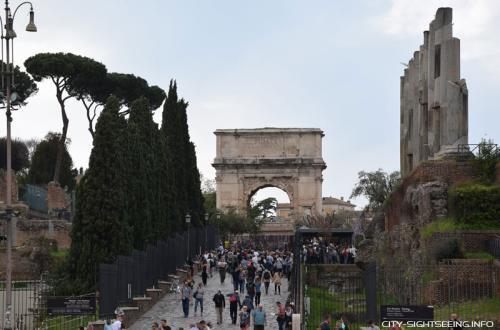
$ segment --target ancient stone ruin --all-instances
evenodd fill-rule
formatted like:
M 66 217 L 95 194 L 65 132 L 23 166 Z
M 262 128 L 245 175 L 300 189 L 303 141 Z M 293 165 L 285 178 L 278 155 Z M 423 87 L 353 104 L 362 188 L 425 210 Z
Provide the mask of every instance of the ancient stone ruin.
M 461 152 L 467 149 L 464 145 L 468 143 L 468 93 L 465 80 L 460 78 L 460 40 L 452 36 L 452 8 L 439 8 L 436 13 L 435 19 L 430 23 L 428 31 L 424 31 L 424 42 L 414 54 L 401 78 L 400 101 L 400 165 L 403 178 L 424 160 L 437 159 Z

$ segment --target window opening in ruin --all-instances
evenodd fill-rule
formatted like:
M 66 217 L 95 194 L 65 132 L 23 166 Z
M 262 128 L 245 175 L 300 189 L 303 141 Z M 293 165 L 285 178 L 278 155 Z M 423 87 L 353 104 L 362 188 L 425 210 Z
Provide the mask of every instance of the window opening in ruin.
M 413 154 L 407 154 L 408 162 L 408 172 L 411 172 L 413 169 Z
M 440 46 L 439 44 L 435 46 L 435 52 L 434 71 L 434 78 L 438 78 L 440 76 L 441 58 L 441 44 Z

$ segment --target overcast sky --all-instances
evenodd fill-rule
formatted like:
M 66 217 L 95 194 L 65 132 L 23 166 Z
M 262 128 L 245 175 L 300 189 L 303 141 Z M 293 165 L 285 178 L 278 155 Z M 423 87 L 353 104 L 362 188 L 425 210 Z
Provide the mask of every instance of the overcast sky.
M 211 163 L 215 154 L 215 137 L 212 132 L 218 128 L 290 127 L 317 127 L 324 130 L 323 155 L 328 167 L 324 173 L 323 194 L 348 197 L 357 178 L 357 171 L 382 169 L 390 171 L 399 170 L 399 80 L 404 68 L 401 62 L 407 62 L 423 41 L 422 35 L 439 6 L 452 6 L 454 10 L 454 35 L 462 40 L 462 77 L 466 79 L 469 92 L 469 141 L 476 144 L 483 136 L 500 142 L 500 116 L 498 96 L 500 89 L 500 1 L 492 0 L 451 1 L 409 0 L 322 1 L 262 0 L 165 1 L 91 0 L 34 0 L 38 33 L 23 32 L 28 19 L 28 8 L 19 11 L 16 17 L 15 61 L 21 65 L 28 56 L 41 52 L 70 52 L 91 57 L 105 64 L 110 71 L 136 74 L 167 90 L 171 78 L 178 80 L 178 93 L 190 103 L 188 112 L 191 137 L 197 147 L 199 170 L 207 177 L 215 177 Z M 62 124 L 54 88 L 50 83 L 42 83 L 38 94 L 31 99 L 28 106 L 14 114 L 13 135 L 20 138 L 41 138 L 49 131 L 61 131 Z M 87 167 L 91 141 L 82 105 L 71 101 L 68 105 L 70 150 L 76 166 Z M 1 121 L 0 134 L 5 135 L 5 120 Z M 162 117 L 160 111 L 154 116 L 157 121 Z

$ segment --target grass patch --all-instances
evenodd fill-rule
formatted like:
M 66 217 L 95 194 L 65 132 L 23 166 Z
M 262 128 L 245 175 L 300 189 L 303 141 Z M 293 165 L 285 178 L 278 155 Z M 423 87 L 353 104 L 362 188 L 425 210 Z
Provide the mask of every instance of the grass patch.
M 430 238 L 434 233 L 439 232 L 451 232 L 462 228 L 452 219 L 450 218 L 444 218 L 432 222 L 424 226 L 421 230 L 421 236 L 423 239 Z
M 455 313 L 459 316 L 461 320 L 498 320 L 500 317 L 500 297 L 493 297 L 495 298 L 490 298 L 471 301 L 460 303 L 453 303 L 448 306 L 438 307 L 435 310 L 435 320 L 448 320 L 451 313 Z
M 59 249 L 59 250 L 51 252 L 51 256 L 55 258 L 63 258 L 67 256 L 69 252 L 69 249 Z
M 467 252 L 464 254 L 466 259 L 478 259 L 491 260 L 495 260 L 495 257 L 489 253 L 488 252 L 480 251 L 478 252 Z
M 342 293 L 331 293 L 326 288 L 314 287 L 308 287 L 307 290 L 306 295 L 310 300 L 310 313 L 307 318 L 307 330 L 316 330 L 324 318 L 325 314 L 331 314 L 333 321 L 339 320 L 341 315 L 345 315 L 349 321 L 349 329 L 356 329 L 365 324 L 363 320 L 366 312 L 365 301 L 365 294 L 356 292 Z M 350 300 L 352 304 L 349 303 Z
M 50 317 L 45 320 L 46 327 L 43 329 L 52 330 L 79 329 L 80 325 L 86 327 L 88 323 L 97 320 L 96 316 L 92 315 L 86 316 L 62 316 Z

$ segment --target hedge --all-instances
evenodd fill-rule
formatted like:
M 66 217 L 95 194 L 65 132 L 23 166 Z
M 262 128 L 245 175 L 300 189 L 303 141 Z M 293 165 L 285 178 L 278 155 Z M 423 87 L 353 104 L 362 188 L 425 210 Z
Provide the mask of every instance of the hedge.
M 489 186 L 478 184 L 471 184 L 469 185 L 460 186 L 450 190 L 449 195 L 449 203 L 450 213 L 457 223 L 465 227 L 469 227 L 489 229 L 496 229 L 500 228 L 500 186 Z

